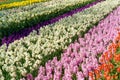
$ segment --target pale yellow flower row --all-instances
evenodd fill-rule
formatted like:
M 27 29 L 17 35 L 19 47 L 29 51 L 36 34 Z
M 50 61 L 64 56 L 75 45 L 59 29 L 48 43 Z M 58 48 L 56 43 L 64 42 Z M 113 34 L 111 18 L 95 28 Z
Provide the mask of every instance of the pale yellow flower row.
M 4 4 L 0 5 L 0 10 L 10 8 L 15 7 L 24 6 L 30 4 L 40 2 L 45 1 L 47 0 L 26 0 L 19 2 L 15 2 L 7 4 Z

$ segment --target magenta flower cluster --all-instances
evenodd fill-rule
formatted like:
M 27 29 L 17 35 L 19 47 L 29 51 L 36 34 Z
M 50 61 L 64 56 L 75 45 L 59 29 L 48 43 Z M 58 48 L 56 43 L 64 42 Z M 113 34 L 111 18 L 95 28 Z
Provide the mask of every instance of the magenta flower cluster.
M 78 40 L 73 43 L 71 43 L 67 49 L 64 52 L 61 56 L 61 59 L 59 60 L 57 60 L 57 56 L 56 58 L 55 56 L 53 60 L 49 60 L 45 65 L 45 67 L 40 66 L 37 77 L 35 77 L 35 80 L 52 80 L 50 79 L 57 80 L 73 80 L 71 79 L 76 78 L 78 80 L 85 80 L 83 79 L 88 78 L 88 72 L 98 67 L 98 58 L 97 58 L 99 54 L 103 53 L 106 49 L 107 45 L 109 45 L 110 42 L 113 41 L 113 40 L 117 34 L 117 28 L 120 28 L 119 26 L 120 22 L 120 7 L 119 7 L 114 11 L 98 24 L 98 26 L 95 26 L 88 31 L 89 32 L 85 34 L 84 38 L 80 37 Z M 28 74 L 26 78 L 28 79 L 26 80 L 32 80 L 33 78 L 31 74 Z

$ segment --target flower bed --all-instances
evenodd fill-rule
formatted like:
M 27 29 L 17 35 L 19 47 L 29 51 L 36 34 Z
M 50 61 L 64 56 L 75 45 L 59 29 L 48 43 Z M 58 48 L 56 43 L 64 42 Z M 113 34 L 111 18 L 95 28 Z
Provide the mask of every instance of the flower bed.
M 66 18 L 54 24 L 49 25 L 44 28 L 41 28 L 39 32 L 39 35 L 37 35 L 36 31 L 32 32 L 29 36 L 25 37 L 24 39 L 18 40 L 12 43 L 7 47 L 6 45 L 1 46 L 0 49 L 0 55 L 1 59 L 0 63 L 1 71 L 1 77 L 7 79 L 12 79 L 14 80 L 19 79 L 24 76 L 26 76 L 27 73 L 30 73 L 37 69 L 38 69 L 39 65 L 42 64 L 41 62 L 45 63 L 48 60 L 56 55 L 60 55 L 61 52 L 58 52 L 66 48 L 71 42 L 75 40 L 75 37 L 77 37 L 77 35 L 82 35 L 79 33 L 84 32 L 85 32 L 87 28 L 92 26 L 100 20 L 104 18 L 104 16 L 111 12 L 113 9 L 119 5 L 119 0 L 113 1 L 115 0 L 111 0 L 111 2 L 108 0 L 103 2 L 102 2 L 90 8 L 83 11 L 84 12 L 78 13 L 76 14 L 71 17 Z M 111 35 L 110 33 L 109 37 Z M 73 38 L 74 36 L 74 40 Z M 47 55 L 47 59 L 46 57 Z M 97 15 L 94 15 L 95 14 Z

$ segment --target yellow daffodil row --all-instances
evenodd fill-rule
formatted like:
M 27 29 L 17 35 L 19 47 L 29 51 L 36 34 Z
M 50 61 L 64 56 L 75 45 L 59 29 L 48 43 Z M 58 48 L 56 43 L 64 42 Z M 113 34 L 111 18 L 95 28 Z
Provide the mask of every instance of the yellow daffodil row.
M 47 0 L 26 0 L 19 2 L 15 2 L 7 4 L 4 4 L 0 5 L 0 10 L 10 8 L 16 7 L 23 6 L 34 3 L 46 1 Z

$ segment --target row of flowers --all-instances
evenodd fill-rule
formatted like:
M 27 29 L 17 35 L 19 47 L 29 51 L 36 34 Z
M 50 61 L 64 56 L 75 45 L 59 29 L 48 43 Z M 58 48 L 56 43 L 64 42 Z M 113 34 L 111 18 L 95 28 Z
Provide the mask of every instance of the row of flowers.
M 25 0 L 23 1 L 15 2 L 11 3 L 3 4 L 0 5 L 0 10 L 11 8 L 16 7 L 24 6 L 29 4 L 29 5 L 33 3 L 42 2 L 46 0 Z
M 64 52 L 61 56 L 61 59 L 59 60 L 57 60 L 57 57 L 54 57 L 53 60 L 49 60 L 45 65 L 45 67 L 41 66 L 39 68 L 38 73 L 36 78 L 35 76 L 35 80 L 69 80 L 84 80 L 88 78 L 88 73 L 93 70 L 97 68 L 99 64 L 98 63 L 98 59 L 101 54 L 106 51 L 107 47 L 110 43 L 114 41 L 115 38 L 118 33 L 118 29 L 120 29 L 119 23 L 118 20 L 120 21 L 120 17 L 119 13 L 120 11 L 120 7 L 118 7 L 117 10 L 116 10 L 112 13 L 105 19 L 101 21 L 98 25 L 92 28 L 85 34 L 84 38 L 80 37 L 78 40 L 73 43 L 71 43 L 67 49 Z M 33 80 L 33 76 L 30 74 L 29 73 L 26 77 L 26 80 Z M 21 79 L 24 80 L 24 79 L 25 78 Z M 91 78 L 88 79 L 91 80 Z
M 99 59 L 99 66 L 95 69 L 93 70 L 95 71 L 90 71 L 89 74 L 89 78 L 90 76 L 91 80 L 99 80 L 97 79 L 106 80 L 119 80 L 120 78 L 120 32 L 119 32 L 117 37 L 115 38 L 114 42 L 110 44 L 107 48 L 107 49 L 102 55 Z
M 21 78 L 22 76 L 26 76 L 27 73 L 31 73 L 38 68 L 42 61 L 46 60 L 46 61 L 51 57 L 55 56 L 56 55 L 55 54 L 59 54 L 62 53 L 57 51 L 67 48 L 67 45 L 73 41 L 75 40 L 71 38 L 74 37 L 74 38 L 78 35 L 82 35 L 78 33 L 84 32 L 89 27 L 95 25 L 99 20 L 103 19 L 105 15 L 106 15 L 116 7 L 119 5 L 119 0 L 113 1 L 115 0 L 109 0 L 102 2 L 90 8 L 83 11 L 84 12 L 78 13 L 76 14 L 71 17 L 66 18 L 56 23 L 52 24 L 40 29 L 39 34 L 38 36 L 36 31 L 33 32 L 28 36 L 22 39 L 16 41 L 12 43 L 7 47 L 6 45 L 1 46 L 0 49 L 0 74 L 1 79 L 5 79 L 5 80 L 9 79 L 14 80 Z M 105 30 L 104 29 L 104 28 L 99 28 L 97 29 L 102 29 L 102 31 L 105 31 L 103 34 L 107 34 L 105 32 L 107 32 L 105 27 Z M 108 32 L 111 31 L 111 28 L 112 27 L 107 27 Z M 107 36 L 111 37 L 110 38 L 114 38 L 109 36 L 115 35 L 111 32 L 112 34 L 113 35 L 109 34 Z M 119 9 L 117 9 L 117 12 L 119 12 Z M 47 56 L 49 58 L 44 58 Z M 113 31 L 115 29 L 113 28 L 112 28 Z M 104 39 L 105 41 L 108 39 Z M 110 39 L 108 37 L 106 38 Z M 92 31 L 95 32 L 97 31 Z M 105 44 L 107 43 L 106 41 Z M 101 45 L 103 44 L 102 42 Z M 103 21 L 102 23 L 104 23 Z M 95 37 L 97 37 L 96 35 Z M 83 39 L 82 41 L 84 41 Z M 84 42 L 83 43 L 84 45 Z
M 48 20 L 57 16 L 64 13 L 76 8 L 81 7 L 79 6 L 83 6 L 96 0 L 63 0 L 65 1 L 61 0 L 57 0 L 57 3 L 56 0 L 52 0 L 52 1 L 45 2 L 43 3 L 39 3 L 37 4 L 36 2 L 37 6 L 38 7 L 36 7 L 31 10 L 27 10 L 20 12 L 15 13 L 2 16 L 0 19 L 0 39 L 5 36 L 7 36 L 13 33 L 14 32 L 15 32 L 27 27 L 30 27 L 39 23 L 40 22 L 42 22 Z M 35 4 L 32 5 L 35 6 Z M 37 5 L 39 4 L 39 6 Z

